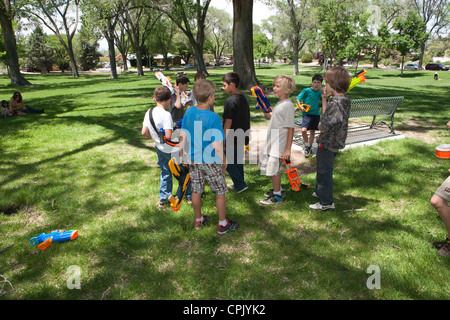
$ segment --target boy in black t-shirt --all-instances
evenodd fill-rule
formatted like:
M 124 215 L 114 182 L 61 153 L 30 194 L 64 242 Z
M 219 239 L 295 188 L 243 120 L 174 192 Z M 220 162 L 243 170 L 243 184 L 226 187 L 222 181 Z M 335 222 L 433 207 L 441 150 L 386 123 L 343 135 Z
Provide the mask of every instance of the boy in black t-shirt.
M 237 73 L 232 72 L 225 75 L 222 80 L 225 92 L 231 96 L 225 101 L 223 116 L 223 127 L 226 137 L 225 146 L 227 161 L 227 170 L 233 182 L 233 187 L 237 193 L 243 192 L 249 188 L 244 180 L 244 147 L 249 144 L 250 122 L 250 112 L 249 103 L 246 97 L 238 90 L 239 82 L 239 77 Z

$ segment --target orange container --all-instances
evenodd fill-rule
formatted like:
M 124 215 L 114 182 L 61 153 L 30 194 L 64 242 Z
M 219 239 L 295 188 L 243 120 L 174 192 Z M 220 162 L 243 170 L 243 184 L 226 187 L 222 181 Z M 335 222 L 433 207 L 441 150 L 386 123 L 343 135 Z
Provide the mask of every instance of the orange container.
M 446 145 L 441 145 L 437 147 L 436 148 L 436 155 L 438 158 L 445 159 L 450 159 L 450 144 L 444 144 Z

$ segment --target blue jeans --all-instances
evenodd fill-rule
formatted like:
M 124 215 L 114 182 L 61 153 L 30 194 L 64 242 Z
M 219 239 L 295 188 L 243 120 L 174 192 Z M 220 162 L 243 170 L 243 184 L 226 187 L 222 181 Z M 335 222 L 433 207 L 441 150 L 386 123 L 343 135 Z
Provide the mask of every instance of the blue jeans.
M 243 157 L 244 151 L 243 147 L 238 149 L 237 145 L 234 145 L 234 153 L 233 158 L 230 152 L 227 156 L 227 167 L 226 169 L 230 176 L 233 182 L 235 191 L 240 191 L 248 186 L 244 180 L 244 161 Z
M 333 199 L 333 190 L 334 186 L 333 175 L 333 164 L 337 153 L 334 152 L 327 149 L 321 150 L 319 146 L 317 153 L 317 167 L 316 184 L 315 191 L 319 199 L 321 205 L 330 205 L 334 202 Z
M 156 151 L 158 158 L 158 164 L 160 167 L 161 171 L 160 184 L 159 197 L 161 201 L 167 201 L 171 198 L 173 185 L 172 174 L 170 170 L 169 163 L 171 159 L 171 153 L 165 153 L 160 150 L 156 147 Z M 189 185 L 186 195 L 187 198 L 191 198 L 192 195 L 191 186 Z

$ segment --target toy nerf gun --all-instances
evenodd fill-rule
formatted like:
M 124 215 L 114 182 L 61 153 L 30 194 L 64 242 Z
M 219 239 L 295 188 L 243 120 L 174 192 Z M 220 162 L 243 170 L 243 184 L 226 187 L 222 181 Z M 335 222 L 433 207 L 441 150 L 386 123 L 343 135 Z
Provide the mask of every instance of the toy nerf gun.
M 78 231 L 76 230 L 71 230 L 67 231 L 61 230 L 55 230 L 57 231 L 53 231 L 49 234 L 42 233 L 38 237 L 34 237 L 30 239 L 31 244 L 32 246 L 38 243 L 38 247 L 41 251 L 46 249 L 54 242 L 63 242 L 71 240 L 75 240 L 78 236 Z
M 174 156 L 169 162 L 169 167 L 172 173 L 178 181 L 179 185 L 175 197 L 173 195 L 169 200 L 171 206 L 174 211 L 178 211 L 180 208 L 183 200 L 191 181 L 190 182 L 189 167 L 187 166 L 179 165 L 177 160 Z
M 169 88 L 171 92 L 171 94 L 174 94 L 175 92 L 172 84 L 171 81 L 170 77 L 166 77 L 162 72 L 155 72 L 155 75 L 157 78 L 162 84 L 163 85 Z
M 349 88 L 347 92 L 348 92 L 354 87 L 360 83 L 366 81 L 366 70 L 364 69 L 357 73 L 356 73 L 355 77 L 352 80 L 350 84 Z
M 302 183 L 300 178 L 298 174 L 298 170 L 296 168 L 292 168 L 291 166 L 291 162 L 283 159 L 284 162 L 287 167 L 287 168 L 286 172 L 290 182 L 293 191 L 300 191 L 300 189 L 308 189 L 310 185 L 311 184 Z
M 159 138 L 161 142 L 161 143 L 165 143 L 173 147 L 174 147 L 179 145 L 179 142 L 175 142 L 170 140 L 166 138 L 165 133 L 165 131 L 162 127 L 159 132 Z
M 304 108 L 305 110 L 305 112 L 309 112 L 311 108 L 311 106 L 306 104 L 301 104 L 299 105 L 297 101 L 297 107 L 300 111 L 301 110 L 300 107 L 300 106 Z
M 257 102 L 256 109 L 260 109 L 261 108 L 264 112 L 265 113 L 270 113 L 272 112 L 272 108 L 270 104 L 270 103 L 260 87 L 259 86 L 255 86 L 251 88 L 252 95 L 257 99 Z

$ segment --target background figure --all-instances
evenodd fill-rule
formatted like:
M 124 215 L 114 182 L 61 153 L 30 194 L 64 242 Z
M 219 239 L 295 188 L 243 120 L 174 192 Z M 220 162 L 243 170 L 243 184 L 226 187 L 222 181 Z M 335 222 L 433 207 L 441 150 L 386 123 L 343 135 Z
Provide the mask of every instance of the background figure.
M 18 93 L 16 90 L 10 100 L 10 104 L 9 109 L 10 107 L 10 112 L 15 113 L 19 115 L 24 115 L 27 113 L 44 113 L 44 109 L 42 109 L 38 110 L 30 107 L 26 107 L 23 100 L 22 96 L 19 91 Z

